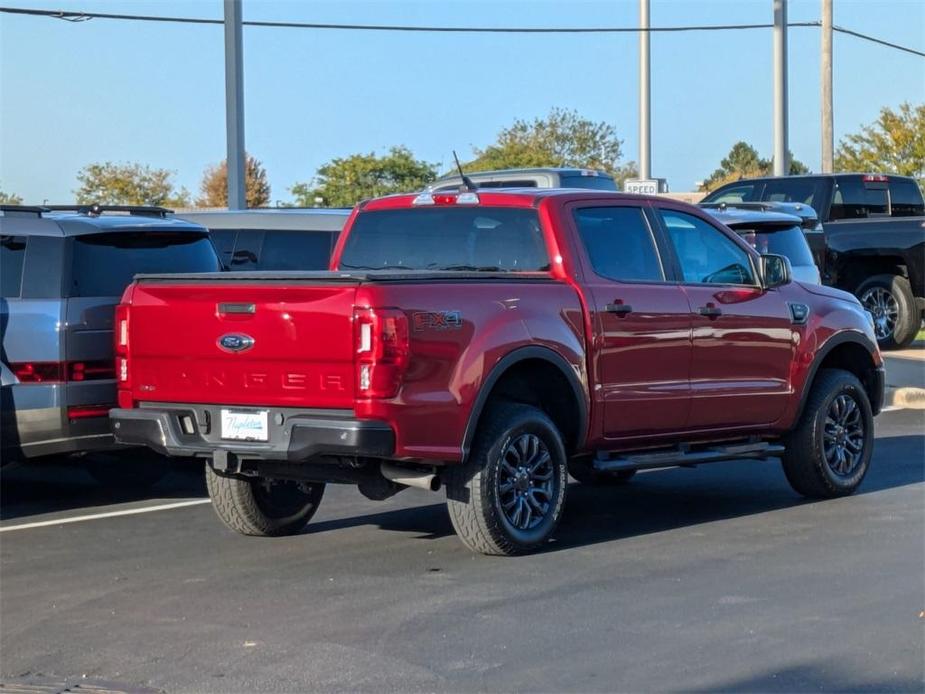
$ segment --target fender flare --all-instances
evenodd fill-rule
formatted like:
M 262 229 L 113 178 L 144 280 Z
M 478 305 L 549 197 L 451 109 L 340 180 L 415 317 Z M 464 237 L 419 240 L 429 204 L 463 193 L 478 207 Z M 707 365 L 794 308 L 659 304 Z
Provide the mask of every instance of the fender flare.
M 863 347 L 870 356 L 877 352 L 877 346 L 861 333 L 849 332 L 836 334 L 827 340 L 817 352 L 807 374 L 797 410 L 793 421 L 795 427 L 801 418 L 813 384 L 819 368 L 826 357 L 837 347 L 844 344 L 853 343 Z M 877 403 L 876 398 L 871 398 L 871 405 L 874 415 L 878 413 L 882 404 L 882 393 Z M 875 364 L 872 357 L 870 363 Z M 882 371 L 882 367 L 873 367 L 878 368 Z M 880 384 L 882 389 L 882 379 Z
M 462 451 L 462 463 L 467 460 L 478 423 L 494 387 L 500 379 L 510 368 L 523 361 L 533 359 L 543 360 L 553 365 L 562 373 L 573 392 L 574 397 L 578 404 L 579 427 L 575 445 L 575 449 L 581 449 L 585 443 L 589 422 L 589 408 L 586 391 L 571 365 L 564 357 L 550 348 L 539 346 L 528 346 L 516 349 L 510 352 L 497 362 L 483 382 L 469 415 L 464 435 Z

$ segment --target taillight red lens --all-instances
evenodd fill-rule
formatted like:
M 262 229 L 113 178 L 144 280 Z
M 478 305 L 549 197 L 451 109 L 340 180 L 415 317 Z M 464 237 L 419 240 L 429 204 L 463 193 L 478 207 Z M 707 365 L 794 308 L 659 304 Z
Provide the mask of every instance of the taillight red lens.
M 115 378 L 115 369 L 114 362 L 110 360 L 100 360 L 102 361 L 84 362 L 70 362 L 68 365 L 68 381 L 74 381 L 102 380 Z
M 380 398 L 390 398 L 397 395 L 410 357 L 410 346 L 409 325 L 407 317 L 402 311 L 395 309 L 366 308 L 354 310 L 357 354 L 357 389 L 359 397 Z
M 72 406 L 67 409 L 69 419 L 73 420 L 108 416 L 111 406 L 106 405 L 100 406 Z
M 96 361 L 66 362 L 40 362 L 14 363 L 10 365 L 13 372 L 21 383 L 59 383 L 67 381 L 76 382 L 111 379 L 115 377 L 115 369 L 112 360 L 100 360 Z
M 120 406 L 123 401 L 123 392 L 127 393 L 126 397 L 130 402 L 131 398 L 130 388 L 131 384 L 129 364 L 130 330 L 130 308 L 128 304 L 120 304 L 115 307 L 114 322 L 114 347 L 116 356 L 114 374 L 117 381 L 118 395 Z
M 127 354 L 129 343 L 129 306 L 125 304 L 118 304 L 115 309 L 114 327 L 115 353 L 119 355 Z
M 21 383 L 46 383 L 63 382 L 65 371 L 63 362 L 27 362 L 25 363 L 14 363 L 10 364 L 10 369 Z

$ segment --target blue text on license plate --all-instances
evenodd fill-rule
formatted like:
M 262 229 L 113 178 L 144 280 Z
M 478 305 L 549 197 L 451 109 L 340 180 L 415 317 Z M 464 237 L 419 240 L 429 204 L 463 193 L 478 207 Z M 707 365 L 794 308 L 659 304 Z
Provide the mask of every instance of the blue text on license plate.
M 235 440 L 268 441 L 268 414 L 267 410 L 259 411 L 241 411 L 221 409 L 221 438 Z

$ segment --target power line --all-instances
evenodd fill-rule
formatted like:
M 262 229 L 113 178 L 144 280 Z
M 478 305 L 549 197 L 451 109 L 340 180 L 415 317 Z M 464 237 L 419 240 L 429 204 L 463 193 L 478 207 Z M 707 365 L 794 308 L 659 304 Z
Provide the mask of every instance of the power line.
M 833 25 L 832 29 L 836 32 L 842 33 L 875 43 L 889 47 L 915 55 L 925 57 L 925 52 L 914 49 L 890 42 L 868 35 L 845 28 Z
M 765 29 L 773 28 L 773 24 L 740 24 L 669 26 L 641 28 L 637 27 L 480 27 L 446 26 L 383 25 L 274 21 L 245 20 L 242 25 L 255 27 L 329 30 L 435 33 L 493 33 L 516 34 L 604 34 L 649 32 L 656 33 Z M 44 17 L 79 23 L 94 19 L 210 25 L 223 25 L 223 19 L 106 13 L 7 7 L 0 7 L 0 13 Z M 842 27 L 834 26 L 833 31 L 841 33 L 925 58 L 925 52 Z M 787 27 L 817 27 L 822 24 L 819 20 L 788 23 Z
M 381 25 L 274 21 L 243 20 L 242 25 L 259 27 L 308 29 L 448 33 L 636 33 L 642 30 L 637 27 L 474 27 L 450 26 Z M 0 12 L 4 13 L 46 17 L 75 22 L 80 22 L 98 19 L 199 24 L 224 24 L 222 19 L 143 15 L 0 7 Z M 773 24 L 733 24 L 729 25 L 699 25 L 668 27 L 651 27 L 646 31 L 661 32 L 711 31 L 772 28 Z M 792 23 L 788 26 L 819 26 L 819 21 Z

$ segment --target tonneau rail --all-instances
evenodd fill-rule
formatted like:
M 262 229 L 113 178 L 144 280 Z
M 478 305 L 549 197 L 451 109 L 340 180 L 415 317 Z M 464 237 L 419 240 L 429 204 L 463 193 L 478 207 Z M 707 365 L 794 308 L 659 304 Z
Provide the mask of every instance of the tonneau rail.
M 306 282 L 339 284 L 362 283 L 480 280 L 489 281 L 552 282 L 557 281 L 548 273 L 446 271 L 405 271 L 383 270 L 379 271 L 265 271 L 239 272 L 179 273 L 144 273 L 135 275 L 134 280 L 145 282 L 223 282 L 249 283 L 278 282 Z

